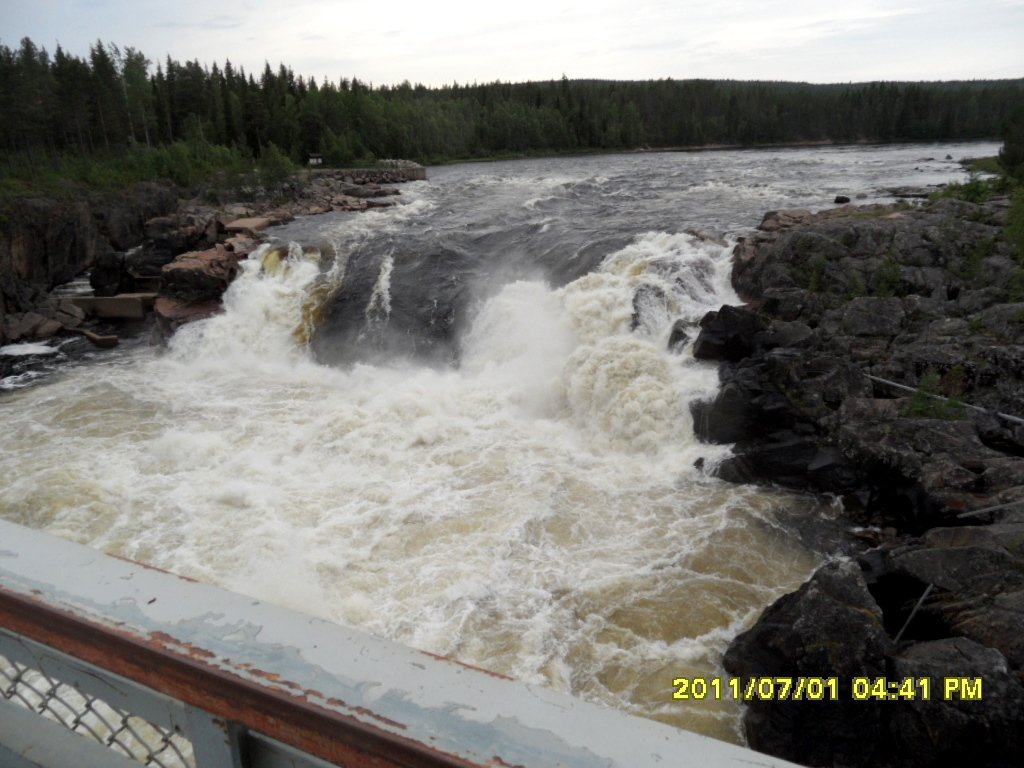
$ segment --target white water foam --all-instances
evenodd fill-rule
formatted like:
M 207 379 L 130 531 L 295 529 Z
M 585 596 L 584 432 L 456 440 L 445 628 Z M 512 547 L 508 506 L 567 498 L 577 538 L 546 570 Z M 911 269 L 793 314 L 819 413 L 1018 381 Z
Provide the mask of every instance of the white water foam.
M 61 381 L 12 396 L 0 470 L 10 481 L 0 493 L 0 515 L 105 549 L 427 649 L 720 737 L 737 739 L 738 709 L 733 702 L 671 702 L 673 676 L 721 673 L 718 660 L 728 640 L 770 600 L 808 575 L 816 559 L 774 526 L 773 506 L 800 503 L 779 494 L 727 486 L 694 470 L 694 460 L 724 452 L 694 441 L 687 402 L 716 390 L 716 368 L 666 350 L 667 328 L 649 320 L 631 331 L 635 292 L 645 285 L 663 299 L 662 319 L 692 322 L 731 296 L 726 282 L 727 250 L 682 234 L 648 233 L 606 260 L 600 269 L 559 290 L 528 280 L 506 285 L 481 306 L 463 342 L 460 370 L 362 364 L 342 371 L 315 364 L 301 340 L 304 302 L 325 277 L 322 265 L 291 247 L 281 269 L 250 260 L 225 296 L 225 313 L 180 330 L 166 354 L 144 353 L 119 366 L 93 366 Z M 378 282 L 383 308 L 389 284 L 383 267 Z
M 59 348 L 40 343 L 32 342 L 24 342 L 0 347 L 0 355 L 16 357 L 31 356 L 47 356 L 59 353 Z

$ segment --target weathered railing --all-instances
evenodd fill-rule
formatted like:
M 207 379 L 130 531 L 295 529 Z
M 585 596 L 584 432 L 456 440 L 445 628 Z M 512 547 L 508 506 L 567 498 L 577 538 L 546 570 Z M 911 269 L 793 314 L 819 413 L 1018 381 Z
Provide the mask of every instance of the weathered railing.
M 418 768 L 436 766 L 623 766 L 783 766 L 788 764 L 738 747 L 598 706 L 370 636 L 366 634 L 101 553 L 45 534 L 0 521 L 0 765 L 5 768 L 74 766 L 188 766 L 192 768 L 323 768 L 328 765 Z

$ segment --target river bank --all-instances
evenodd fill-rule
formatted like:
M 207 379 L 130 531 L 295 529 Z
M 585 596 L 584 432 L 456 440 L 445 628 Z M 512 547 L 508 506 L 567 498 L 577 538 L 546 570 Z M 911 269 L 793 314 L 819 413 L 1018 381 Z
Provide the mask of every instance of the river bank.
M 156 303 L 156 316 L 166 330 L 217 311 L 220 296 L 233 276 L 238 259 L 245 258 L 263 238 L 263 230 L 301 216 L 337 211 L 360 211 L 392 205 L 399 190 L 392 186 L 422 175 L 422 167 L 414 174 L 404 167 L 365 169 L 310 170 L 294 175 L 273 195 L 256 190 L 248 201 L 212 204 L 196 199 L 181 199 L 171 184 L 142 182 L 121 193 L 89 193 L 79 199 L 38 197 L 8 201 L 0 241 L 0 346 L 23 343 L 0 360 L 0 375 L 8 375 L 35 354 L 47 356 L 58 350 L 45 344 L 56 337 L 83 337 L 99 347 L 116 345 L 114 320 L 137 319 Z M 99 297 L 127 297 L 123 308 L 115 302 L 97 304 L 73 295 L 49 295 L 54 286 L 65 284 L 89 269 L 92 295 Z M 61 343 L 64 352 L 86 350 L 89 345 Z M 163 280 L 165 268 L 179 260 L 166 274 L 176 279 Z
M 699 435 L 712 442 L 734 443 L 734 454 L 713 471 L 728 481 L 765 483 L 835 495 L 869 547 L 860 556 L 826 563 L 803 587 L 772 604 L 753 627 L 735 639 L 725 656 L 725 668 L 737 676 L 838 677 L 836 701 L 749 701 L 745 719 L 746 736 L 754 748 L 807 765 L 1011 765 L 1024 760 L 1024 643 L 1024 420 L 1024 269 L 1003 236 L 1008 200 L 995 198 L 981 205 L 946 199 L 922 206 L 849 207 L 813 214 L 806 211 L 774 211 L 734 250 L 733 283 L 747 307 L 726 307 L 705 317 L 693 351 L 697 357 L 722 361 L 722 388 L 715 400 L 692 407 Z M 943 699 L 943 680 L 979 678 L 985 692 L 975 700 L 956 693 Z M 855 701 L 853 678 L 884 679 L 885 685 Z M 927 696 L 917 686 L 921 678 L 933 686 Z

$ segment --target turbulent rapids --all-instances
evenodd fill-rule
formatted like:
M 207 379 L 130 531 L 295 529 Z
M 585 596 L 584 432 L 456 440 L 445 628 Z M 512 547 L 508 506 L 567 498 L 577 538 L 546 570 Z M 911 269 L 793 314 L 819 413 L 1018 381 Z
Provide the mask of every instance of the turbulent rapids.
M 759 191 L 740 181 L 731 196 L 749 196 L 711 221 L 686 210 L 685 199 L 729 197 L 681 154 L 659 171 L 635 167 L 649 158 L 546 161 L 532 165 L 447 169 L 404 190 L 405 206 L 358 215 L 336 214 L 278 229 L 279 242 L 250 259 L 226 295 L 224 313 L 180 330 L 166 351 L 138 350 L 66 372 L 45 384 L 3 395 L 5 438 L 0 446 L 0 516 L 80 542 L 530 681 L 725 739 L 739 740 L 736 703 L 672 701 L 672 677 L 721 674 L 720 657 L 729 641 L 772 600 L 807 577 L 822 555 L 803 546 L 784 521 L 825 513 L 806 498 L 720 483 L 693 466 L 718 460 L 726 449 L 695 442 L 688 403 L 715 393 L 718 372 L 667 341 L 674 327 L 690 334 L 705 311 L 738 301 L 728 284 L 730 247 L 683 232 L 687 221 L 734 229 L 771 200 L 793 203 L 786 185 Z

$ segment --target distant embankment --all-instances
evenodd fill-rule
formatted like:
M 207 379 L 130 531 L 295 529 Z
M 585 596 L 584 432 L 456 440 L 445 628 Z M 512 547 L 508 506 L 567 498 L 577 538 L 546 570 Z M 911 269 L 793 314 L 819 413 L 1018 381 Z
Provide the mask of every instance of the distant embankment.
M 411 164 L 394 168 L 335 169 L 313 171 L 313 173 L 329 173 L 334 176 L 340 176 L 351 180 L 350 183 L 359 184 L 385 184 L 400 183 L 427 179 L 426 168 L 418 164 Z

